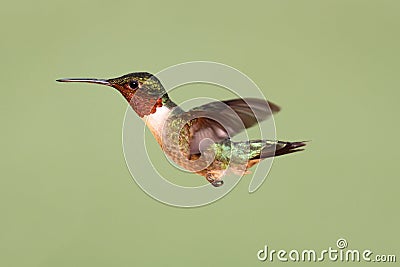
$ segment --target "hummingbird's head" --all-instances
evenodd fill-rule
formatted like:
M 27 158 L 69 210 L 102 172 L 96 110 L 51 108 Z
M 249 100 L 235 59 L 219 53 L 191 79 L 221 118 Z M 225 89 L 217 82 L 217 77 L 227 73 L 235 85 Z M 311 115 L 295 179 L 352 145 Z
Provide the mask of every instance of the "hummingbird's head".
M 167 93 L 159 80 L 155 76 L 150 73 L 144 72 L 137 72 L 124 75 L 120 77 L 108 79 L 92 79 L 82 78 L 60 79 L 56 81 L 61 82 L 79 82 L 100 84 L 112 87 L 118 90 L 130 104 L 140 117 L 154 113 L 157 107 L 161 107 L 168 99 Z

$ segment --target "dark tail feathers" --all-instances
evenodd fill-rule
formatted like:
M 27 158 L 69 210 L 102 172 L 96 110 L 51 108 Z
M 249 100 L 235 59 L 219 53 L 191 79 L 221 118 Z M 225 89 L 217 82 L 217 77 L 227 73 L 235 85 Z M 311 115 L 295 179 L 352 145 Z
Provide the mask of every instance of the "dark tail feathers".
M 266 147 L 261 151 L 260 156 L 261 159 L 270 157 L 274 156 L 278 156 L 297 152 L 305 150 L 302 148 L 300 148 L 305 146 L 307 141 L 295 142 L 288 142 L 278 141 L 275 146 L 276 147 Z

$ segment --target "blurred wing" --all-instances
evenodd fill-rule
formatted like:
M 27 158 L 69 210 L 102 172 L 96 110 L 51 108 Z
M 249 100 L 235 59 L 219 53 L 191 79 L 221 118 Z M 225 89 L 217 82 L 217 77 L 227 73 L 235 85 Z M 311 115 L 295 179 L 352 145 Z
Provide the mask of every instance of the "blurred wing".
M 272 113 L 278 112 L 281 109 L 276 105 L 265 100 L 252 98 L 245 98 L 243 99 L 236 99 L 224 101 L 218 101 L 209 103 L 189 110 L 186 114 L 193 118 L 190 122 L 190 153 L 195 154 L 200 153 L 200 148 L 199 146 L 202 140 L 208 138 L 216 142 L 218 142 L 231 137 L 242 131 L 246 128 L 248 128 L 270 117 Z

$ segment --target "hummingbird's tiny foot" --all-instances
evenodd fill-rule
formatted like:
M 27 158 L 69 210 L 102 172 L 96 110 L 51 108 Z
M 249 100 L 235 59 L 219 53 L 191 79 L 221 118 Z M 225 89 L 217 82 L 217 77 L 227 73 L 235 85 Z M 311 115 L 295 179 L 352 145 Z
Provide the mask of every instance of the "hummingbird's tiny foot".
M 224 184 L 223 180 L 215 180 L 215 181 L 211 183 L 214 187 L 219 187 L 223 185 Z
M 207 181 L 211 183 L 214 187 L 218 187 L 223 185 L 225 183 L 222 180 L 214 179 L 211 174 L 207 174 L 206 177 Z

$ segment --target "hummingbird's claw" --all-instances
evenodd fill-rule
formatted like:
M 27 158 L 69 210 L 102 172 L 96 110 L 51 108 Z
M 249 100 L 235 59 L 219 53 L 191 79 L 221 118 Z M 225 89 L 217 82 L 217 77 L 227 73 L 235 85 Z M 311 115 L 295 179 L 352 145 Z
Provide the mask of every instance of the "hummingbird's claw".
M 219 187 L 223 185 L 224 184 L 223 180 L 215 179 L 213 178 L 211 174 L 207 174 L 206 178 L 208 182 L 209 182 L 215 187 Z
M 211 183 L 214 187 L 219 187 L 223 185 L 224 184 L 223 180 L 215 180 L 215 181 Z

